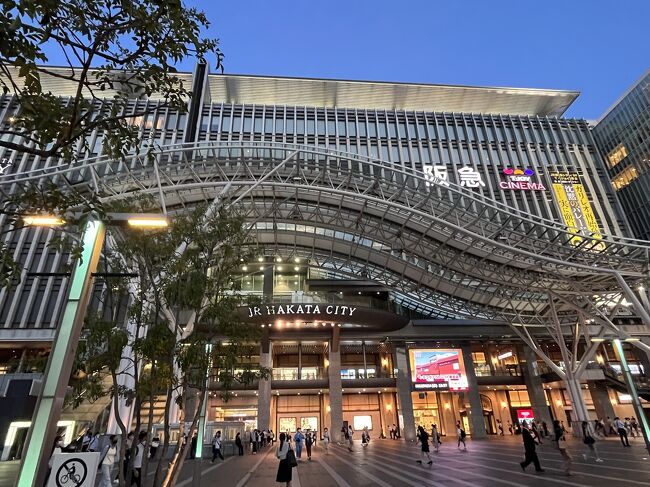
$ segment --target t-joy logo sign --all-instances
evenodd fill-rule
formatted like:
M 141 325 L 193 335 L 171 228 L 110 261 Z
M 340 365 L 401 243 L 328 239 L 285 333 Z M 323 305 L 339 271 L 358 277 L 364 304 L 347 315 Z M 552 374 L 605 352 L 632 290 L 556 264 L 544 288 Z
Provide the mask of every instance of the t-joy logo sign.
M 540 191 L 544 191 L 547 189 L 542 182 L 533 182 L 531 177 L 535 174 L 534 170 L 528 168 L 524 170 L 520 169 L 504 168 L 503 173 L 506 177 L 506 181 L 500 181 L 499 184 L 500 188 L 505 189 L 517 190 Z

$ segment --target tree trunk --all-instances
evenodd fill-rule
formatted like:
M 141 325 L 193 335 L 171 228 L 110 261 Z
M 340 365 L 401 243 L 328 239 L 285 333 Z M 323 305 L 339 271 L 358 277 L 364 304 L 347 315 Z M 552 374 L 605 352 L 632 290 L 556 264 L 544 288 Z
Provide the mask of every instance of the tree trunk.
M 125 455 L 126 445 L 127 429 L 123 422 L 121 417 L 119 414 L 115 414 L 115 418 L 120 429 L 121 433 L 120 446 L 118 458 L 118 482 L 119 487 L 124 487 L 125 485 L 124 471 L 123 467 Z M 113 393 L 113 406 L 115 411 L 119 411 L 119 398 L 116 372 L 111 369 L 111 375 L 113 383 L 114 392 Z
M 170 432 L 169 414 L 170 402 L 172 397 L 173 385 L 169 384 L 167 391 L 166 400 L 163 419 L 164 439 L 161 451 L 161 455 L 158 461 L 153 482 L 153 487 L 157 487 L 160 485 L 161 479 L 163 460 L 166 458 L 169 447 L 169 430 Z
M 195 431 L 199 419 L 200 413 L 205 397 L 205 386 L 200 388 L 200 398 L 187 436 L 188 440 L 176 452 L 170 463 L 170 466 L 166 476 L 163 482 L 163 487 L 170 487 L 175 486 L 179 476 L 187 454 L 188 446 L 191 448 L 191 439 Z M 186 385 L 183 397 L 184 406 L 187 404 L 187 392 L 190 388 Z M 184 431 L 185 417 L 183 417 L 183 420 L 180 425 L 180 432 Z M 179 436 L 179 441 L 181 441 L 182 436 Z M 184 408 L 184 414 L 187 410 Z

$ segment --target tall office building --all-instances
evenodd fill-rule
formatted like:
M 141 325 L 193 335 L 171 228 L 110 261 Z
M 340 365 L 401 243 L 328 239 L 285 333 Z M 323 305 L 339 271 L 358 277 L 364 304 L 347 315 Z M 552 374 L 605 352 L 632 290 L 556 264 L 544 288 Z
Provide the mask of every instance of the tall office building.
M 593 129 L 594 138 L 606 162 L 609 175 L 634 233 L 637 238 L 650 241 L 650 69 L 601 117 Z

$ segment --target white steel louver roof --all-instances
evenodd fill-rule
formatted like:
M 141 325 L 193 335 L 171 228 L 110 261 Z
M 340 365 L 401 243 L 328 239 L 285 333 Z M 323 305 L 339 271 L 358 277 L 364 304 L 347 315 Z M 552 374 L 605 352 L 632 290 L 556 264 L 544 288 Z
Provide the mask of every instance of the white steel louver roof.
M 443 112 L 551 116 L 561 116 L 580 93 L 575 91 L 493 87 L 482 87 L 365 81 L 357 81 L 238 75 L 209 75 L 211 102 L 224 103 L 370 109 L 386 110 L 427 111 Z

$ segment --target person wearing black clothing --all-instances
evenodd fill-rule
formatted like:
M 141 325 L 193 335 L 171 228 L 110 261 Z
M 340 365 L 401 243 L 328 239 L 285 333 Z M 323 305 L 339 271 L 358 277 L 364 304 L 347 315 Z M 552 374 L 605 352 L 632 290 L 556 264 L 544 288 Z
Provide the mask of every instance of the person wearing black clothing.
M 241 438 L 239 431 L 236 435 L 235 442 L 239 452 L 239 456 L 243 456 L 244 454 L 244 450 Z
M 432 460 L 429 453 L 429 445 L 428 440 L 429 436 L 422 426 L 418 426 L 418 432 L 417 437 L 421 444 L 421 459 L 415 462 L 422 464 L 424 456 L 426 456 L 428 459 L 427 465 L 432 465 Z
M 524 445 L 525 453 L 525 457 L 524 461 L 520 463 L 521 468 L 525 471 L 526 467 L 531 463 L 533 463 L 535 467 L 535 472 L 545 472 L 541 467 L 536 451 L 536 444 L 534 439 L 531 433 L 527 427 L 522 428 L 522 436 Z
M 195 459 L 196 455 L 197 441 L 197 436 L 195 433 L 191 440 L 191 446 L 190 455 L 190 459 Z

